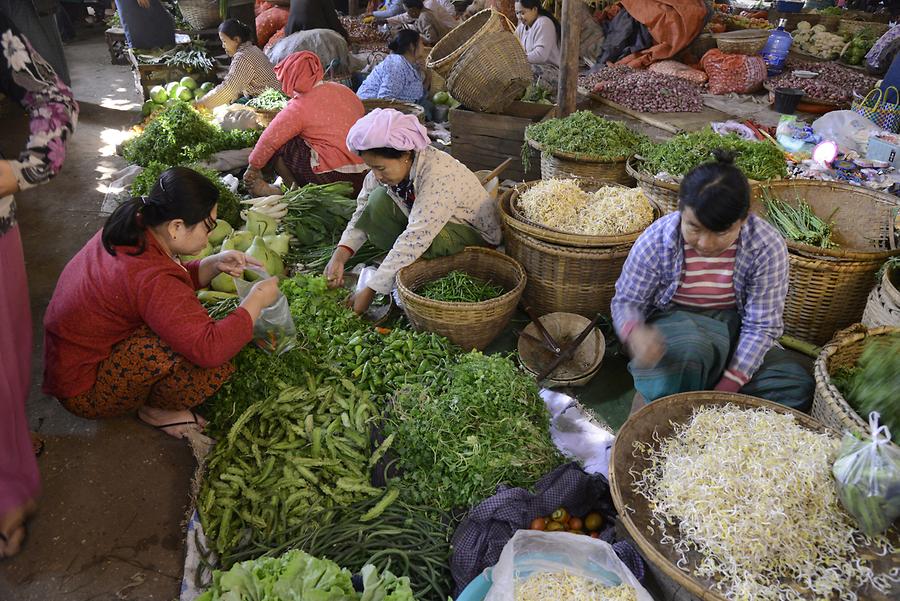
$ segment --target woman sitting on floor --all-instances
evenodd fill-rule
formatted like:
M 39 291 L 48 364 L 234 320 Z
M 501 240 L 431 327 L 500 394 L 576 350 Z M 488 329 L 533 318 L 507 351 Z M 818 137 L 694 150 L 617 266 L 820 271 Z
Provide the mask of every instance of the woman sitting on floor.
M 445 36 L 452 28 L 443 23 L 433 11 L 425 8 L 423 0 L 404 0 L 404 6 L 407 11 L 386 21 L 397 30 L 410 29 L 417 31 L 420 35 L 425 45 L 433 46 Z
M 140 420 L 180 439 L 191 429 L 201 429 L 205 422 L 192 411 L 219 388 L 235 370 L 230 361 L 252 338 L 253 326 L 262 310 L 278 298 L 277 277 L 258 281 L 238 309 L 221 321 L 211 319 L 195 294 L 221 272 L 239 277 L 248 265 L 260 266 L 259 262 L 238 251 L 226 251 L 183 265 L 177 256 L 199 254 L 216 224 L 217 188 L 205 177 L 186 167 L 173 167 L 162 173 L 148 197 L 132 198 L 113 212 L 102 229 L 73 257 L 61 274 L 45 316 L 45 362 L 44 391 L 60 400 L 65 409 L 81 417 L 92 419 L 120 416 L 135 412 Z
M 347 149 L 345 139 L 351 127 L 364 113 L 362 102 L 349 88 L 336 83 L 323 81 L 323 68 L 317 55 L 307 50 L 291 55 L 276 66 L 275 70 L 284 93 L 292 97 L 285 108 L 273 119 L 256 144 L 249 158 L 249 166 L 244 176 L 244 181 L 253 194 L 259 196 L 279 192 L 263 179 L 262 169 L 272 162 L 275 170 L 288 185 L 322 184 L 340 181 L 350 181 L 357 192 L 361 188 L 366 168 L 362 160 Z
M 717 162 L 701 165 L 685 176 L 679 190 L 679 210 L 656 221 L 638 238 L 624 265 L 611 306 L 616 331 L 633 357 L 629 365 L 637 391 L 648 402 L 676 393 L 712 389 L 753 395 L 803 411 L 810 406 L 814 379 L 775 342 L 783 331 L 783 312 L 788 286 L 788 256 L 785 241 L 773 226 L 750 212 L 750 186 L 744 174 L 732 164 L 730 155 L 717 154 Z
M 561 56 L 560 46 L 561 34 L 561 26 L 552 14 L 542 7 L 541 0 L 520 0 L 515 3 L 516 15 L 519 23 L 515 31 L 525 50 L 527 60 L 531 67 L 536 82 L 555 91 L 559 75 L 559 71 Z
M 428 54 L 418 32 L 409 29 L 400 31 L 389 45 L 391 54 L 375 67 L 359 88 L 357 95 L 362 99 L 388 99 L 421 104 L 428 100 L 426 95 L 427 85 L 427 77 L 419 63 Z

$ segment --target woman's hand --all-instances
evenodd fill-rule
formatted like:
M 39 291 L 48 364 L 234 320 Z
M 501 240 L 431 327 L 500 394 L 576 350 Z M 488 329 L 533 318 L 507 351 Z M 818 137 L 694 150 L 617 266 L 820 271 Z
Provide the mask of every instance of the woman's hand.
M 243 252 L 235 250 L 226 250 L 208 257 L 214 261 L 214 265 L 218 273 L 225 273 L 237 278 L 242 276 L 244 271 L 248 266 L 260 268 L 265 267 L 260 261 L 250 256 Z
M 342 286 L 344 282 L 344 278 L 345 264 L 353 254 L 346 248 L 340 246 L 336 248 L 323 273 L 326 278 L 328 287 L 335 288 Z
M 253 322 L 256 322 L 262 310 L 270 306 L 279 298 L 278 277 L 271 277 L 256 282 L 248 295 L 242 302 L 240 306 L 246 310 L 250 315 Z
M 664 355 L 666 350 L 665 339 L 657 328 L 644 324 L 635 327 L 628 336 L 626 344 L 638 368 L 649 369 L 655 367 Z
M 9 161 L 4 160 L 0 160 L 0 198 L 16 193 L 19 189 L 18 182 L 13 169 Z
M 367 311 L 373 301 L 376 292 L 372 289 L 367 287 L 357 293 L 353 294 L 348 298 L 347 303 L 357 315 L 362 315 Z

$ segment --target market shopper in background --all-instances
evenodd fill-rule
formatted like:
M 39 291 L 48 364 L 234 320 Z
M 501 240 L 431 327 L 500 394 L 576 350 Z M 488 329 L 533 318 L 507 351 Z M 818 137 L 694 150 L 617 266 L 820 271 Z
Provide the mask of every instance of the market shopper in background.
M 788 253 L 783 237 L 766 221 L 750 213 L 750 187 L 746 178 L 727 155 L 720 153 L 717 162 L 701 165 L 685 176 L 679 190 L 679 210 L 656 221 L 638 238 L 624 265 L 611 306 L 616 331 L 632 357 L 629 367 L 637 390 L 647 402 L 672 394 L 709 389 L 742 393 L 774 401 L 799 410 L 809 409 L 813 388 L 812 376 L 775 343 L 783 330 L 783 312 L 788 286 Z
M 423 0 L 404 0 L 405 13 L 388 19 L 388 24 L 398 29 L 411 29 L 419 33 L 426 46 L 434 46 L 450 29 L 440 20 L 436 14 L 425 8 Z
M 253 194 L 258 196 L 281 192 L 266 182 L 262 171 L 269 163 L 288 185 L 322 184 L 343 181 L 351 182 L 358 193 L 367 169 L 360 157 L 348 150 L 345 140 L 351 127 L 364 113 L 363 103 L 349 88 L 337 83 L 323 81 L 324 72 L 318 56 L 311 51 L 302 51 L 291 55 L 276 66 L 275 71 L 285 94 L 292 98 L 271 122 L 257 142 L 249 158 L 249 166 L 244 176 L 244 181 Z
M 541 0 L 521 0 L 515 3 L 515 11 L 518 22 L 515 32 L 525 50 L 527 60 L 531 67 L 536 81 L 551 89 L 555 89 L 558 81 L 561 56 L 560 46 L 561 34 L 561 26 L 552 14 L 542 7 Z
M 382 62 L 377 64 L 356 92 L 360 99 L 389 99 L 420 104 L 429 108 L 431 104 L 427 95 L 428 77 L 421 65 L 428 52 L 418 32 L 406 29 L 400 31 L 389 45 L 391 52 Z
M 129 47 L 143 49 L 170 47 L 175 45 L 175 28 L 172 16 L 160 0 L 115 0 L 127 41 Z
M 182 265 L 178 255 L 196 255 L 206 247 L 208 235 L 215 228 L 218 190 L 205 176 L 185 167 L 172 167 L 161 174 L 148 196 L 132 198 L 116 209 L 96 235 L 72 258 L 61 274 L 45 315 L 45 359 L 44 392 L 57 398 L 67 410 L 83 418 L 94 419 L 136 414 L 140 420 L 177 438 L 203 427 L 204 422 L 192 410 L 221 387 L 235 369 L 229 361 L 253 338 L 252 331 L 261 311 L 277 299 L 277 277 L 258 281 L 238 309 L 221 321 L 212 320 L 195 294 L 221 272 L 240 277 L 248 266 L 260 267 L 261 263 L 239 251 L 226 251 Z
M 356 314 L 362 314 L 368 309 L 376 293 L 390 294 L 397 271 L 422 257 L 431 258 L 455 254 L 470 246 L 498 245 L 501 235 L 497 212 L 493 202 L 475 174 L 447 153 L 432 147 L 426 130 L 416 117 L 391 109 L 376 109 L 356 123 L 347 136 L 347 146 L 361 156 L 371 170 L 358 197 L 357 206 L 325 271 L 329 287 L 342 286 L 345 262 L 367 241 L 377 248 L 388 252 L 368 286 L 349 300 Z
M 403 4 L 403 0 L 385 0 L 379 8 L 374 8 L 367 13 L 365 17 L 371 16 L 377 21 L 383 22 L 390 18 L 403 14 L 405 12 L 405 8 Z
M 274 67 L 266 55 L 252 43 L 251 30 L 237 19 L 228 19 L 221 24 L 218 29 L 219 38 L 226 53 L 233 58 L 227 74 L 221 83 L 197 101 L 194 106 L 211 109 L 221 105 L 229 104 L 241 97 L 256 97 L 268 88 L 277 90 L 281 87 L 274 71 Z
M 72 92 L 5 15 L 0 11 L 0 91 L 25 109 L 28 113 L 30 134 L 25 148 L 16 159 L 5 160 L 0 156 L 0 273 L 4 277 L 0 289 L 0 558 L 12 556 L 19 551 L 25 536 L 25 520 L 34 512 L 40 486 L 38 468 L 28 428 L 25 405 L 30 388 L 32 347 L 32 326 L 24 257 L 13 194 L 47 182 L 61 170 L 66 154 L 66 144 L 75 129 L 79 109 Z
M 349 35 L 340 20 L 332 0 L 291 0 L 289 17 L 284 29 L 285 37 L 297 32 L 318 29 L 330 29 L 338 33 L 349 42 Z

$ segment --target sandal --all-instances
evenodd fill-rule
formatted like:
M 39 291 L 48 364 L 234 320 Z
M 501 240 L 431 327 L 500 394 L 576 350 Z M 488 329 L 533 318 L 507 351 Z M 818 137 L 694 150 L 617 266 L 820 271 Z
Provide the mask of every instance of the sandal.
M 137 417 L 141 422 L 176 438 L 183 439 L 185 435 L 177 436 L 167 431 L 170 428 L 182 426 L 197 425 L 199 431 L 202 431 L 203 427 L 199 422 L 198 415 L 193 409 L 188 409 L 188 411 L 192 417 L 192 421 L 183 421 L 156 425 L 147 421 L 141 416 L 141 412 L 138 410 Z

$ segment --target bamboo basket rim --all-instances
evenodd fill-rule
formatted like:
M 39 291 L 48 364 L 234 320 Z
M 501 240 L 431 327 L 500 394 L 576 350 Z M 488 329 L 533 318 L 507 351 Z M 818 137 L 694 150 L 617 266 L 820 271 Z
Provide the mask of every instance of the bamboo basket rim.
M 520 263 L 505 253 L 484 247 L 469 246 L 459 253 L 483 254 L 488 260 L 506 262 L 516 270 L 517 283 L 514 287 L 498 297 L 478 302 L 454 302 L 433 300 L 420 295 L 408 287 L 404 281 L 404 275 L 409 274 L 408 270 L 414 263 L 403 268 L 397 273 L 396 284 L 400 293 L 414 300 L 417 305 L 435 310 L 485 310 L 494 306 L 507 303 L 510 299 L 524 291 L 527 278 L 526 272 Z M 426 263 L 451 259 L 458 255 L 449 255 L 432 259 L 423 259 Z M 439 276 L 427 281 L 432 281 Z
M 426 60 L 426 67 L 439 72 L 446 71 L 447 67 L 455 63 L 477 40 L 482 29 L 494 18 L 508 21 L 505 15 L 491 8 L 485 8 L 463 21 L 448 33 L 432 47 Z M 480 25 L 460 44 L 451 50 L 445 52 L 444 47 L 450 45 L 451 41 L 455 42 L 457 37 L 452 35 L 457 29 L 470 28 L 479 23 L 481 21 Z M 435 51 L 446 53 L 439 58 L 435 58 Z
M 624 244 L 607 247 L 579 247 L 567 246 L 542 240 L 508 225 L 509 237 L 514 236 L 522 244 L 549 255 L 567 259 L 584 260 L 596 259 L 601 256 L 606 260 L 627 256 L 634 244 Z M 511 217 L 506 217 L 503 221 L 505 225 Z
M 657 178 L 653 175 L 639 170 L 633 164 L 644 161 L 636 155 L 630 158 L 626 163 L 626 171 L 635 179 L 644 183 L 660 187 L 673 192 L 679 192 L 680 185 L 665 181 Z
M 631 233 L 612 236 L 601 236 L 571 233 L 560 230 L 529 220 L 523 215 L 514 202 L 524 190 L 544 180 L 534 180 L 518 184 L 507 191 L 500 200 L 500 211 L 503 216 L 504 220 L 508 220 L 511 227 L 544 241 L 574 247 L 610 247 L 633 243 L 646 229 L 646 227 Z M 598 183 L 600 187 L 613 187 L 633 189 L 617 182 L 609 182 L 584 178 L 568 178 L 580 183 L 593 185 Z M 644 192 L 645 197 L 653 210 L 651 224 L 659 218 L 660 210 Z
M 525 142 L 532 148 L 542 153 L 548 154 L 559 159 L 570 161 L 588 163 L 619 163 L 626 162 L 633 155 L 625 155 L 613 158 L 607 157 L 601 157 L 584 153 L 574 153 L 565 151 L 551 150 L 545 150 L 541 143 L 529 138 L 526 131 Z
M 848 194 L 854 194 L 871 197 L 874 202 L 882 202 L 891 206 L 900 207 L 900 201 L 885 193 L 838 182 L 828 182 L 816 180 L 796 179 L 792 180 L 772 180 L 765 182 L 751 183 L 751 210 L 755 210 L 753 203 L 766 188 L 811 188 L 815 187 L 828 188 L 836 188 Z M 900 255 L 900 248 L 885 250 L 877 249 L 865 250 L 840 248 L 836 249 L 825 249 L 801 243 L 783 237 L 790 251 L 812 258 L 820 260 L 843 261 L 856 261 L 862 263 L 885 260 L 893 256 Z M 765 218 L 765 213 L 756 210 L 760 217 Z M 759 208 L 764 209 L 760 198 Z

